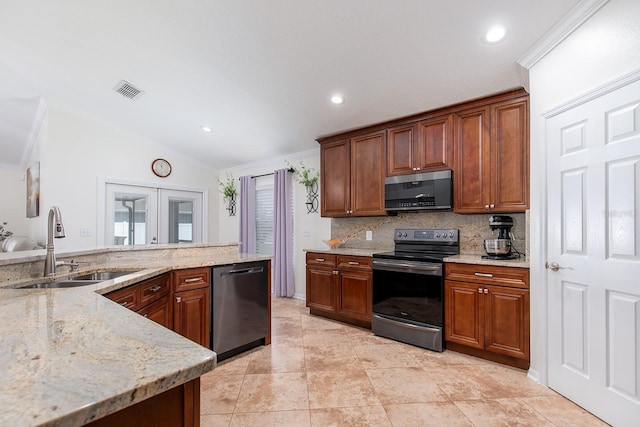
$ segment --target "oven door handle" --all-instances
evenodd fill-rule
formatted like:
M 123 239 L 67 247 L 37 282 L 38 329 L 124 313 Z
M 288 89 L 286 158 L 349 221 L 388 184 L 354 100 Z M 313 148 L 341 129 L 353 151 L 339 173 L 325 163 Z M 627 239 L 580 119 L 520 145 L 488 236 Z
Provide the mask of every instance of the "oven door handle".
M 392 262 L 377 260 L 373 259 L 372 265 L 374 270 L 378 270 L 400 272 L 408 272 L 420 274 L 435 275 L 442 275 L 442 264 L 435 264 L 426 265 L 418 263 L 398 262 Z

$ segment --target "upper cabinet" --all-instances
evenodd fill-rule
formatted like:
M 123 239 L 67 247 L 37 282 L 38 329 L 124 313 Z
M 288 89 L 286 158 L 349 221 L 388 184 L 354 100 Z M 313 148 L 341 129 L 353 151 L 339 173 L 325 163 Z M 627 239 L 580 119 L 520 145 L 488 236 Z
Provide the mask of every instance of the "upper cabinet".
M 488 97 L 474 100 L 357 130 L 318 139 L 321 146 L 321 215 L 325 217 L 376 216 L 388 215 L 384 208 L 384 178 L 388 176 L 405 175 L 444 169 L 453 169 L 454 213 L 503 213 L 524 212 L 529 206 L 529 96 L 522 88 Z
M 420 121 L 407 125 L 403 125 L 387 129 L 387 176 L 403 175 L 438 169 L 451 168 L 453 161 L 453 115 L 451 114 Z
M 386 215 L 384 208 L 384 183 L 386 159 L 386 140 L 384 131 L 321 144 L 321 215 L 327 217 L 370 216 Z
M 463 111 L 456 114 L 457 125 L 455 136 L 454 213 L 514 212 L 522 212 L 529 208 L 529 156 L 528 97 L 517 98 Z

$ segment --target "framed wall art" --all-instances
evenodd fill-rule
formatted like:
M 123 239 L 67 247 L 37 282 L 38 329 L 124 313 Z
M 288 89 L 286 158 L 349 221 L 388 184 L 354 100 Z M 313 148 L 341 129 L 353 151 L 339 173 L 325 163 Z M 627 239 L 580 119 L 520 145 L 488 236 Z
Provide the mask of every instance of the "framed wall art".
M 40 162 L 36 161 L 28 168 L 26 173 L 27 189 L 26 212 L 27 218 L 31 218 L 39 216 L 40 186 Z

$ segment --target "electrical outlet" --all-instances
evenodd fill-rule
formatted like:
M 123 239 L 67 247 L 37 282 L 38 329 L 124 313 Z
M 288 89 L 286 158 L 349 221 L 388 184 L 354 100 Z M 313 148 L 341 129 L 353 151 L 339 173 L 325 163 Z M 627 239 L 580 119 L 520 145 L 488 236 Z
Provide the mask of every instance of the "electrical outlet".
M 91 229 L 87 228 L 81 228 L 80 231 L 80 236 L 83 237 L 90 237 L 92 236 Z
M 303 237 L 311 237 L 311 231 L 309 227 L 304 227 L 303 232 Z
M 371 230 L 367 230 L 366 233 L 366 239 L 367 241 L 371 241 L 372 239 L 372 232 Z

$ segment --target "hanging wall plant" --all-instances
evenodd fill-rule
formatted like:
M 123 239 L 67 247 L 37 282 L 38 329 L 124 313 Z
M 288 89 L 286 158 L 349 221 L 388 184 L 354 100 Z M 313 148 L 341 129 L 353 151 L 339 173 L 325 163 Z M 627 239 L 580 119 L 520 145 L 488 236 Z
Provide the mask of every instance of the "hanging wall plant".
M 300 160 L 300 168 L 293 167 L 287 160 L 287 164 L 294 169 L 294 173 L 296 177 L 297 182 L 305 186 L 307 193 L 307 198 L 306 205 L 308 213 L 316 213 L 318 210 L 318 188 L 319 172 L 312 168 L 307 168 Z
M 223 196 L 224 201 L 226 205 L 226 209 L 228 210 L 229 216 L 235 216 L 236 212 L 236 199 L 237 191 L 235 187 L 235 181 L 232 174 L 228 173 L 226 178 L 223 182 L 218 177 L 218 181 L 220 188 L 220 192 Z

